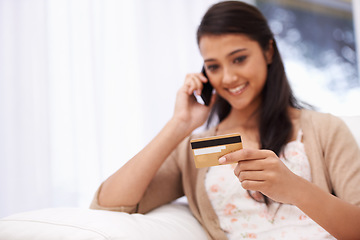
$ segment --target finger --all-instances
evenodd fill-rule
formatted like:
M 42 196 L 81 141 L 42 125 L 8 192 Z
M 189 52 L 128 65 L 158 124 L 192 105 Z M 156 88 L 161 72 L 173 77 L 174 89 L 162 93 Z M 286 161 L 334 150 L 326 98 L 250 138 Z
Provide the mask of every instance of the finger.
M 206 78 L 205 75 L 203 73 L 199 73 L 195 75 L 198 77 L 200 77 L 198 78 L 202 81 L 200 82 L 206 83 L 208 80 L 207 76 Z
M 193 93 L 195 90 L 197 94 L 198 92 L 198 87 L 196 81 L 197 80 L 192 79 L 191 83 L 192 89 L 191 93 Z
M 207 77 L 206 77 L 201 73 L 194 73 L 196 74 L 192 74 L 192 77 L 195 82 L 196 82 L 197 86 L 197 94 L 200 95 L 201 95 L 201 92 L 203 88 L 203 84 L 207 83 L 209 81 Z
M 264 184 L 264 181 L 245 180 L 241 182 L 242 187 L 246 190 L 259 191 L 261 192 L 262 189 Z
M 243 149 L 236 151 L 232 152 L 223 156 L 219 159 L 219 163 L 222 164 L 234 163 L 236 162 L 250 160 L 257 160 L 266 158 L 271 156 L 275 156 L 277 155 L 273 152 L 269 150 L 262 150 L 246 148 L 247 149 Z
M 234 170 L 235 175 L 238 176 L 239 176 L 240 172 L 243 171 L 261 171 L 265 169 L 265 167 L 264 169 L 266 159 L 261 159 L 257 160 L 239 161 Z
M 186 83 L 184 83 L 188 86 L 187 91 L 187 92 L 189 95 L 193 94 L 194 91 L 198 89 L 197 88 L 196 83 L 192 80 L 194 79 L 188 79 Z
M 194 75 L 192 79 L 195 86 L 195 88 L 197 95 L 201 95 L 202 90 L 203 88 L 203 84 L 199 76 Z
M 186 82 L 184 85 L 185 92 L 189 95 L 191 95 L 193 92 L 193 87 L 191 82 Z
M 187 92 L 190 96 L 195 90 L 197 94 L 200 95 L 203 87 L 203 85 L 200 74 L 188 74 L 186 77 L 184 85 L 188 86 L 187 88 Z
M 254 181 L 266 181 L 264 171 L 241 171 L 237 176 L 240 182 L 247 181 L 245 180 Z

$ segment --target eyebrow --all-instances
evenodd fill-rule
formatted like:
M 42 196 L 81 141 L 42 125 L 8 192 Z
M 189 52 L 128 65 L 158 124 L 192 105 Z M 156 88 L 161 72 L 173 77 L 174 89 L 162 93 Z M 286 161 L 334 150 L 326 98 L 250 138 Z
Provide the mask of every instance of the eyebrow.
M 239 52 L 241 52 L 246 50 L 246 48 L 240 48 L 242 49 L 237 49 L 231 52 L 226 56 L 229 57 Z M 204 62 L 207 62 L 216 61 L 216 59 L 212 58 L 208 59 L 205 59 Z

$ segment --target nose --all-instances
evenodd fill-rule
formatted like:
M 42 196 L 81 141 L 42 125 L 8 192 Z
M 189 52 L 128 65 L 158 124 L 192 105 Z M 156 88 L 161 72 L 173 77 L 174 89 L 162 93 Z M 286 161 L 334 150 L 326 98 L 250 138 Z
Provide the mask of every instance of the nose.
M 224 68 L 223 77 L 223 84 L 226 85 L 230 85 L 237 80 L 237 76 L 235 72 L 231 69 L 228 67 L 226 68 Z

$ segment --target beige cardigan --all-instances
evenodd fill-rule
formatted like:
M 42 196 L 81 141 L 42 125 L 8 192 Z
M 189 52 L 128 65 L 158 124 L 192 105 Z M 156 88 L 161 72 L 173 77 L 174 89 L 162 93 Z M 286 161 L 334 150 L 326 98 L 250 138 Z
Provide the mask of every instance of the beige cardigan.
M 303 131 L 303 140 L 311 168 L 313 183 L 328 192 L 333 193 L 340 198 L 355 205 L 360 206 L 360 150 L 355 141 L 350 131 L 342 120 L 332 115 L 302 109 L 300 126 Z M 209 200 L 204 185 L 205 176 L 208 168 L 196 169 L 193 161 L 193 157 L 189 141 L 193 138 L 211 136 L 215 134 L 215 127 L 201 134 L 193 135 L 185 139 L 174 151 L 164 163 L 151 183 L 139 204 L 136 206 L 128 206 L 109 208 L 99 206 L 97 199 L 99 190 L 96 193 L 90 207 L 94 209 L 107 209 L 105 210 L 145 213 L 155 208 L 179 198 L 185 194 L 188 200 L 189 206 L 193 214 L 202 225 L 207 232 L 209 239 L 228 239 L 220 227 L 219 220 Z

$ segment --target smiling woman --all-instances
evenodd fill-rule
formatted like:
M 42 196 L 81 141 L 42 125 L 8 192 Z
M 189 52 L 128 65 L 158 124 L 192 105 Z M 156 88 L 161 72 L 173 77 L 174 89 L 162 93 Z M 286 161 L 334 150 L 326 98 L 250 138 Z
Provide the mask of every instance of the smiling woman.
M 299 239 L 308 238 L 312 239 L 355 238 L 360 235 L 356 225 L 360 218 L 360 189 L 358 185 L 360 178 L 360 150 L 345 123 L 336 116 L 305 109 L 293 95 L 289 84 L 275 38 L 265 18 L 256 7 L 237 1 L 224 1 L 211 6 L 201 20 L 197 33 L 198 44 L 203 60 L 206 75 L 198 72 L 186 74 L 183 85 L 178 90 L 173 115 L 151 142 L 101 184 L 91 204 L 91 208 L 138 213 L 145 213 L 185 195 L 193 214 L 205 229 L 210 239 L 238 239 L 244 237 Z M 193 152 L 190 146 L 198 138 L 209 140 L 229 133 L 241 135 L 244 148 L 239 148 L 218 158 L 218 164 L 210 164 L 213 145 L 209 150 L 209 164 L 195 167 L 192 157 L 199 158 L 196 148 Z M 208 106 L 198 103 L 192 92 L 201 92 L 205 83 L 210 83 L 215 91 Z M 214 126 L 199 134 L 193 134 L 194 130 L 213 118 L 217 116 Z M 202 162 L 206 157 L 201 150 Z
M 98 184 L 103 181 L 92 204 L 92 208 L 144 213 L 184 195 L 187 196 L 192 213 L 202 225 L 211 239 L 235 238 L 239 236 L 260 237 L 268 233 L 277 239 L 276 224 L 295 225 L 298 231 L 287 231 L 300 239 L 302 233 L 311 238 L 322 239 L 312 235 L 314 229 L 325 238 L 331 234 L 338 238 L 358 236 L 359 208 L 359 150 L 344 123 L 334 116 L 302 109 L 292 95 L 278 50 L 278 41 L 257 9 L 240 1 L 222 2 L 213 6 L 220 18 L 211 27 L 220 25 L 221 32 L 209 30 L 199 34 L 197 47 L 194 34 L 200 21 L 202 29 L 210 19 L 200 17 L 214 0 L 190 1 L 128 1 L 96 0 L 90 1 L 32 0 L 28 1 L 0 1 L 0 216 L 37 208 L 66 206 L 75 207 L 87 207 Z M 240 133 L 245 149 L 226 156 L 220 160 L 230 165 L 196 169 L 192 157 L 190 142 L 194 137 L 208 137 L 227 133 Z M 201 92 L 203 83 L 212 82 L 216 91 L 209 107 L 196 103 L 193 92 Z M 198 135 L 191 133 L 210 119 L 214 125 Z M 234 19 L 245 15 L 243 28 L 225 28 L 229 24 L 239 24 Z M 298 41 L 298 31 L 289 31 L 288 39 Z M 199 71 L 204 63 L 207 68 L 208 79 Z M 348 39 L 347 35 L 335 31 L 337 39 Z M 255 223 L 241 221 L 253 219 L 265 229 L 255 228 Z M 347 48 L 342 52 L 351 60 L 351 51 Z M 279 31 L 281 25 L 276 22 L 270 26 Z M 207 118 L 211 111 L 213 118 Z

